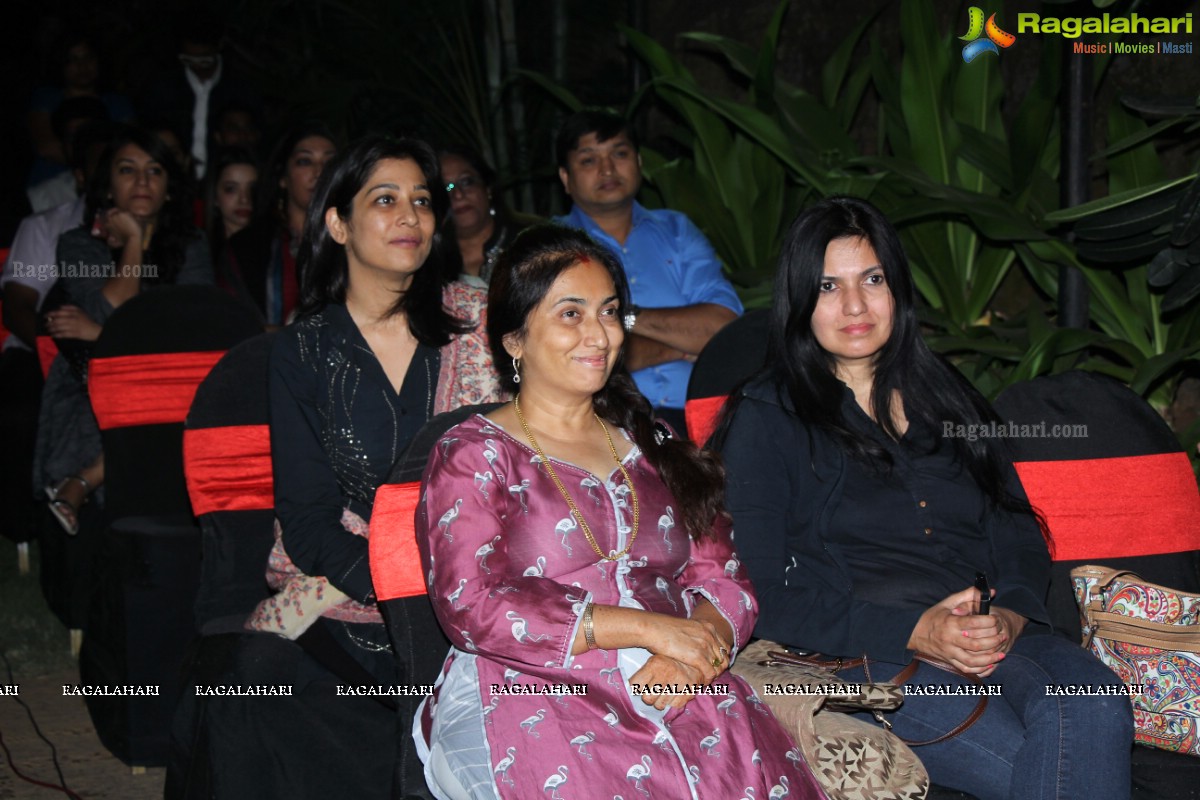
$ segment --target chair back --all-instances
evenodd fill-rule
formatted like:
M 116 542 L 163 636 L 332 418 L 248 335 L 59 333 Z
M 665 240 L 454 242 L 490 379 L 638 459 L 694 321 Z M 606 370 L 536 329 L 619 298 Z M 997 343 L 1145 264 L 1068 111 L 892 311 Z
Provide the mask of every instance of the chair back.
M 430 453 L 446 431 L 476 413 L 487 413 L 502 404 L 491 403 L 464 407 L 435 416 L 421 428 L 393 467 L 388 480 L 377 489 L 370 522 L 369 553 L 373 587 L 396 656 L 398 680 L 404 686 L 434 685 L 451 645 L 439 626 L 428 596 L 415 534 L 415 516 L 421 492 L 421 479 Z M 394 785 L 402 796 L 422 794 L 424 785 L 418 754 L 411 734 L 417 709 L 423 697 L 398 697 L 398 730 L 405 734 L 398 738 Z
M 271 592 L 264 578 L 267 559 L 274 542 L 273 478 L 269 429 L 268 366 L 275 333 L 266 333 L 240 343 L 227 352 L 198 387 L 189 412 L 183 438 L 184 471 L 192 510 L 200 522 L 202 542 L 201 583 L 195 606 L 196 623 L 201 632 L 224 618 L 239 624 Z
M 89 394 L 100 429 L 105 456 L 106 504 L 110 517 L 191 513 L 182 468 L 182 425 L 199 384 L 228 348 L 261 332 L 261 325 L 252 312 L 213 286 L 166 286 L 145 292 L 122 305 L 110 316 L 94 349 L 89 368 Z
M 685 411 L 689 435 L 693 441 L 702 446 L 714 431 L 722 409 L 732 390 L 760 369 L 765 363 L 767 349 L 769 314 L 768 309 L 754 309 L 723 327 L 709 342 L 697 357 L 689 381 Z
M 1168 425 L 1141 397 L 1119 382 L 1097 373 L 1073 371 L 1015 384 L 1000 394 L 994 407 L 1010 427 L 1008 441 L 1014 453 L 1016 469 L 1030 502 L 1044 515 L 1050 531 L 1053 566 L 1047 605 L 1055 631 L 1079 642 L 1082 629 L 1068 574 L 1073 567 L 1091 562 L 1134 571 L 1147 580 L 1190 592 L 1200 591 L 1200 493 L 1188 458 Z
M 488 403 L 463 407 L 435 416 L 420 429 L 393 467 L 388 480 L 377 489 L 370 524 L 370 562 L 373 585 L 380 605 L 395 599 L 426 595 L 426 589 L 415 532 L 415 513 L 420 496 L 421 480 L 430 452 L 446 431 L 475 414 L 485 414 L 499 407 L 502 403 Z

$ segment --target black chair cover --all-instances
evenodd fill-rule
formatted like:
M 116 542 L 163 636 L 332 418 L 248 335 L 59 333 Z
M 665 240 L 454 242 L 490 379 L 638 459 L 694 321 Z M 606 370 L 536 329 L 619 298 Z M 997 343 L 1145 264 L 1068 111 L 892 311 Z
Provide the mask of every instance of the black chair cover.
M 273 528 L 274 512 L 269 508 L 217 511 L 199 515 L 203 555 L 200 584 L 195 607 L 196 625 L 203 634 L 223 620 L 233 620 L 238 628 L 250 612 L 272 593 L 265 580 L 267 558 L 274 542 Z M 269 425 L 269 412 L 267 368 L 275 333 L 267 333 L 244 342 L 230 350 L 213 369 L 198 389 L 186 422 L 189 431 L 238 426 Z
M 180 663 L 194 630 L 193 608 L 200 578 L 200 534 L 191 512 L 182 467 L 182 422 L 103 429 L 108 518 L 112 519 L 97 556 L 94 590 L 79 664 L 84 684 L 160 686 L 159 697 L 88 697 L 88 708 L 102 742 L 116 756 L 133 765 L 155 766 L 166 763 L 171 716 L 180 688 Z M 254 313 L 220 290 L 204 286 L 168 286 L 146 292 L 122 305 L 109 319 L 93 352 L 93 358 L 226 350 L 262 331 Z

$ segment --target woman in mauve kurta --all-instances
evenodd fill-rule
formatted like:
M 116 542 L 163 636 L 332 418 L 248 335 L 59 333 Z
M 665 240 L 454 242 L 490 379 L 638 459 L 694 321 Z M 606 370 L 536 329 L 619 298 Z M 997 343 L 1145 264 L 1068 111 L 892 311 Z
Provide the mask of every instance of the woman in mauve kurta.
M 597 422 L 613 407 L 600 401 L 611 386 L 596 392 L 596 417 L 590 426 L 602 446 L 599 471 L 538 450 L 552 438 L 550 423 L 535 414 L 544 383 L 569 395 L 578 359 L 617 360 L 623 335 L 617 310 L 627 293 L 620 267 L 580 232 L 548 226 L 525 232 L 500 260 L 489 301 L 489 335 L 514 342 L 504 325 L 503 296 L 530 293 L 514 286 L 533 261 L 561 250 L 558 278 L 529 318 L 545 306 L 577 305 L 568 326 L 579 332 L 566 348 L 561 370 L 547 354 L 555 348 L 533 341 L 545 327 L 529 321 L 521 325 L 519 362 L 501 372 L 522 377 L 518 402 L 452 428 L 431 452 L 416 528 L 435 612 L 454 646 L 420 728 L 428 783 L 439 798 L 823 797 L 787 734 L 744 682 L 726 670 L 754 626 L 757 607 L 722 514 L 698 539 L 688 535 L 681 503 L 626 427 Z M 702 645 L 716 650 L 705 672 L 659 670 L 680 619 L 713 619 L 724 633 Z M 717 692 L 683 699 L 656 685 L 649 700 L 634 694 L 633 683 L 704 683 Z M 647 446 L 696 450 L 688 442 L 655 440 L 648 405 L 631 387 L 651 432 Z M 607 383 L 633 384 L 621 368 Z M 628 631 L 648 619 L 642 641 Z M 587 532 L 563 495 L 571 496 Z

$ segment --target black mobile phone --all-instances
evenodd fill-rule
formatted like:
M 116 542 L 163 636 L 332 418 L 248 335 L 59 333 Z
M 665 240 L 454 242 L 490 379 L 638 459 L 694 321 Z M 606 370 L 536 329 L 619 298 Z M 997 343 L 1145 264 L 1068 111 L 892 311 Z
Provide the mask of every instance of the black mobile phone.
M 988 615 L 990 612 L 991 596 L 991 592 L 987 577 L 984 572 L 977 572 L 974 585 L 981 593 L 978 615 Z

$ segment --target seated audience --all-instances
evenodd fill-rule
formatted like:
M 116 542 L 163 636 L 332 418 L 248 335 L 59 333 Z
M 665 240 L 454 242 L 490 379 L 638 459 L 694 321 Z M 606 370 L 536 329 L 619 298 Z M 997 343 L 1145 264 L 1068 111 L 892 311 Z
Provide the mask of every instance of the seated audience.
M 647 209 L 635 200 L 642 184 L 641 159 L 633 129 L 627 121 L 611 112 L 583 109 L 565 119 L 555 140 L 559 177 L 572 202 L 571 212 L 555 221 L 584 231 L 618 257 L 630 284 L 632 303 L 623 310 L 627 335 L 626 359 L 637 385 L 655 409 L 655 414 L 686 436 L 685 399 L 693 362 L 714 335 L 743 311 L 739 297 L 723 273 L 722 266 L 706 236 L 682 213 L 666 209 Z
M 99 433 L 86 393 L 86 366 L 91 343 L 98 338 L 105 322 L 115 309 L 144 290 L 163 284 L 212 283 L 212 267 L 206 239 L 190 221 L 191 200 L 183 174 L 165 144 L 157 137 L 139 128 L 125 127 L 116 132 L 101 158 L 86 195 L 85 224 L 60 235 L 56 259 L 63 274 L 45 305 L 45 331 L 58 342 L 60 353 L 52 365 L 43 391 L 34 468 L 35 485 L 44 485 L 52 513 L 68 534 L 77 534 L 79 506 L 103 483 L 103 463 Z
M 490 286 L 488 335 L 497 363 L 519 393 L 511 403 L 452 428 L 430 455 L 417 520 L 417 537 L 437 618 L 453 644 L 437 694 L 428 701 L 420 737 L 429 785 L 437 798 L 628 797 L 824 797 L 787 734 L 744 682 L 726 671 L 753 628 L 757 606 L 736 556 L 722 502 L 722 473 L 717 460 L 658 424 L 623 365 L 622 314 L 629 301 L 625 275 L 614 255 L 579 231 L 542 225 L 524 232 L 502 256 Z M 557 687 L 578 687 L 579 693 L 550 697 Z M 722 694 L 693 692 L 700 686 L 720 686 Z
M 257 155 L 261 136 L 257 113 L 254 108 L 234 99 L 227 102 L 216 111 L 213 122 L 210 126 L 211 140 L 210 146 L 218 148 L 246 148 Z
M 257 101 L 251 82 L 227 62 L 222 52 L 225 35 L 224 27 L 208 4 L 191 3 L 176 11 L 177 28 L 175 37 L 178 44 L 177 61 L 158 71 L 141 98 L 139 109 L 142 120 L 162 120 L 182 135 L 182 141 L 193 170 L 189 177 L 199 180 L 205 177 L 209 159 L 208 145 L 216 111 L 232 103 L 253 107 Z
M 28 132 L 37 155 L 28 180 L 30 204 L 35 213 L 73 199 L 74 189 L 67 151 L 69 133 L 55 117 L 65 103 L 82 100 L 82 105 L 96 107 L 87 117 L 126 123 L 133 121 L 133 109 L 128 100 L 120 94 L 101 91 L 101 75 L 99 55 L 92 39 L 82 32 L 72 31 L 65 35 L 58 46 L 61 86 L 36 88 L 32 94 L 28 122 Z
M 499 256 L 525 225 L 516 222 L 500 199 L 492 195 L 496 176 L 494 170 L 474 151 L 464 147 L 448 147 L 440 152 L 441 178 L 450 202 L 450 213 L 446 224 L 457 260 L 458 278 L 466 283 L 486 287 Z
M 22 541 L 32 534 L 37 503 L 46 499 L 39 486 L 36 492 L 31 482 L 43 377 L 36 349 L 39 307 L 58 279 L 57 246 L 60 234 L 83 223 L 85 203 L 83 191 L 98 162 L 112 131 L 108 123 L 92 120 L 73 127 L 68 153 L 78 198 L 21 220 L 0 278 L 0 290 L 3 296 L 3 324 L 12 333 L 4 341 L 0 362 L 0 384 L 6 388 L 0 394 L 0 441 L 6 442 L 0 461 L 0 530 Z M 70 100 L 55 115 L 71 104 Z
M 1112 687 L 1121 680 L 1077 643 L 1051 635 L 1044 603 L 1050 562 L 1045 539 L 1000 441 L 949 437 L 942 431 L 999 420 L 985 399 L 952 367 L 931 352 L 921 338 L 912 276 L 896 230 L 874 206 L 853 197 L 828 198 L 800 215 L 785 238 L 774 291 L 769 357 L 763 372 L 732 398 L 725 430 L 717 433 L 727 472 L 727 502 L 736 527 L 738 549 L 762 605 L 756 635 L 834 658 L 867 658 L 872 680 L 889 681 L 919 653 L 941 661 L 954 671 L 920 663 L 910 685 L 970 686 L 970 675 L 997 689 L 981 718 L 965 731 L 917 751 L 934 782 L 988 800 L 1047 797 L 1129 798 L 1132 715 L 1127 696 L 1050 696 L 1046 685 Z M 912 741 L 932 740 L 959 726 L 975 708 L 977 697 L 911 695 L 887 718 L 893 732 Z M 839 673 L 851 682 L 864 680 L 868 672 L 861 666 Z M 975 585 L 980 572 L 993 590 L 987 598 Z
M 302 230 L 315 187 L 324 167 L 338 152 L 333 135 L 322 122 L 310 121 L 301 124 L 288 133 L 276 148 L 267 172 L 260 181 L 261 201 L 258 205 L 258 220 L 231 237 L 218 265 L 218 279 L 229 291 L 257 308 L 268 326 L 281 326 L 290 322 L 300 300 L 300 277 L 296 265 Z
M 305 278 L 301 319 L 278 335 L 271 357 L 269 378 L 277 543 L 266 568 L 268 581 L 281 591 L 251 614 L 246 627 L 259 633 L 245 636 L 226 684 L 291 684 L 295 695 L 265 704 L 258 698 L 205 698 L 214 797 L 317 797 L 389 798 L 397 745 L 396 712 L 369 698 L 335 697 L 333 685 L 355 683 L 396 684 L 396 659 L 376 604 L 368 562 L 366 536 L 375 493 L 410 440 L 432 415 L 463 405 L 498 400 L 499 386 L 481 325 L 485 300 L 479 289 L 444 283 L 437 229 L 445 206 L 433 151 L 422 141 L 376 137 L 361 141 L 328 165 L 306 216 L 300 260 Z
M 258 163 L 252 152 L 244 148 L 221 148 L 214 152 L 211 168 L 205 181 L 204 200 L 210 250 L 215 260 L 220 260 L 229 237 L 244 229 L 251 223 L 254 213 L 254 202 L 259 174 Z

